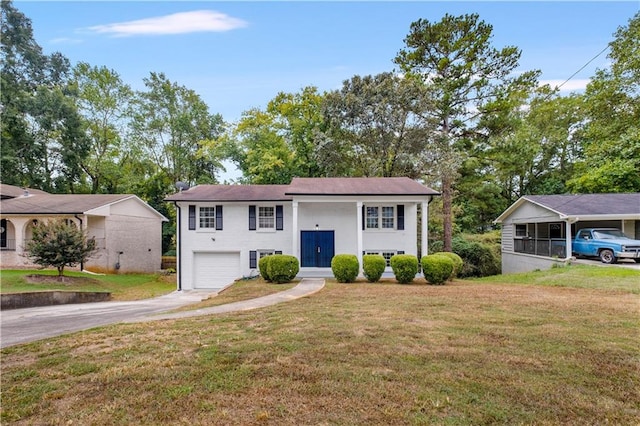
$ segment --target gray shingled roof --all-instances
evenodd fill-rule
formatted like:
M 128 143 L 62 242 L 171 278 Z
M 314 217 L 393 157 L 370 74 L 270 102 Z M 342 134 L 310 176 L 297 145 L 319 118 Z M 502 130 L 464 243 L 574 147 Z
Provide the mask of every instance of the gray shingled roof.
M 416 181 L 406 177 L 371 178 L 355 177 L 339 177 L 335 178 L 294 178 L 288 188 L 286 193 L 292 195 L 439 195 L 438 192 L 421 184 Z
M 587 194 L 565 195 L 530 195 L 524 196 L 525 199 L 567 216 L 584 215 L 613 215 L 640 214 L 640 193 L 614 193 L 612 194 Z
M 0 183 L 0 199 L 3 199 L 19 197 L 24 195 L 26 191 L 31 194 L 47 194 L 47 192 L 38 189 L 28 188 L 22 188 L 17 186 Z
M 167 197 L 164 201 L 266 201 L 287 201 L 293 198 L 284 194 L 289 185 L 199 185 Z
M 172 195 L 166 198 L 165 201 L 289 201 L 296 195 L 332 195 L 345 196 L 368 195 L 439 195 L 439 193 L 415 181 L 405 177 L 394 177 L 390 178 L 294 178 L 290 185 L 199 185 Z
M 81 214 L 96 208 L 129 198 L 135 196 L 130 194 L 121 194 L 117 195 L 109 194 L 51 194 L 46 193 L 31 195 L 27 197 L 19 197 L 0 201 L 0 212 L 5 215 L 12 214 L 16 215 L 25 214 Z

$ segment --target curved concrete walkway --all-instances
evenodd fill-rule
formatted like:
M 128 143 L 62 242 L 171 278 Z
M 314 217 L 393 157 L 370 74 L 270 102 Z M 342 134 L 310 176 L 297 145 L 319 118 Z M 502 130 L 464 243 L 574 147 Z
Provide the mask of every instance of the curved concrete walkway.
M 203 309 L 173 313 L 166 312 L 191 304 L 197 303 L 210 294 L 200 291 L 175 292 L 153 299 L 125 302 L 107 302 L 61 305 L 11 310 L 5 310 L 0 313 L 0 348 L 6 347 L 106 325 L 123 322 L 127 323 L 182 318 L 254 309 L 292 300 L 313 294 L 324 287 L 324 279 L 304 278 L 298 285 L 288 290 L 262 297 Z

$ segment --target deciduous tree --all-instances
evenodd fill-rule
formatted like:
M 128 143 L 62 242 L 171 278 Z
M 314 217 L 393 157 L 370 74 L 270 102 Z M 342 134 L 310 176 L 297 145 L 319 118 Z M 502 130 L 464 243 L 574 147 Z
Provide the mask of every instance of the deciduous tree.
M 58 276 L 62 277 L 66 266 L 72 267 L 85 262 L 93 255 L 96 250 L 95 239 L 87 239 L 86 235 L 79 228 L 72 224 L 67 223 L 63 220 L 53 220 L 48 222 L 39 222 L 33 229 L 33 235 L 31 240 L 26 243 L 25 250 L 26 255 L 35 263 L 43 267 L 55 267 L 58 272 Z

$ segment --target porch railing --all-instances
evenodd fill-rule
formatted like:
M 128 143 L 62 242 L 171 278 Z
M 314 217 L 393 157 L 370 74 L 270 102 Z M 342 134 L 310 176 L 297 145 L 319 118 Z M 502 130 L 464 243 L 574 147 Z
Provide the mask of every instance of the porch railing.
M 566 257 L 566 243 L 564 239 L 545 239 L 524 238 L 520 239 L 514 239 L 514 252 L 523 253 L 541 256 L 564 258 Z

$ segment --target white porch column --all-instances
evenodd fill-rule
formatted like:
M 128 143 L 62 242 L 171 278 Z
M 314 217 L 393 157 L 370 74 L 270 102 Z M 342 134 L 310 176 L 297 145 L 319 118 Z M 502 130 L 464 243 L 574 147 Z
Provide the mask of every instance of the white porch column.
M 428 202 L 421 202 L 421 212 L 422 216 L 421 221 L 421 249 L 420 258 L 428 254 Z
M 356 253 L 360 267 L 360 274 L 362 274 L 363 246 L 363 234 L 362 230 L 363 226 L 363 219 L 362 212 L 363 204 L 361 200 L 356 203 L 357 210 L 356 215 L 357 213 L 357 253 Z
M 299 259 L 301 261 L 299 253 L 299 243 L 298 236 L 299 238 L 298 225 L 298 201 L 292 201 L 292 233 L 293 231 L 292 238 L 292 255 Z
M 566 241 L 566 245 L 565 243 L 566 248 L 565 259 L 570 259 L 572 256 L 572 243 L 571 230 L 571 226 L 572 222 L 570 220 L 566 220 L 566 236 L 565 234 Z

